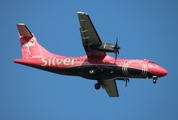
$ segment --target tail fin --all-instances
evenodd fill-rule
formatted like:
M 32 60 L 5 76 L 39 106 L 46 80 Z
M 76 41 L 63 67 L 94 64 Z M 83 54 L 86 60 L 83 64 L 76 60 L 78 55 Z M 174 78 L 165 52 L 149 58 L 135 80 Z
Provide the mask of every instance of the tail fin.
M 38 43 L 38 42 L 35 36 L 33 35 L 35 34 L 32 34 L 25 24 L 20 23 L 18 24 L 17 25 L 17 29 L 18 27 L 20 41 L 22 54 L 23 59 L 38 58 L 39 58 L 52 55 L 52 53 L 51 53 L 44 48 L 39 44 Z

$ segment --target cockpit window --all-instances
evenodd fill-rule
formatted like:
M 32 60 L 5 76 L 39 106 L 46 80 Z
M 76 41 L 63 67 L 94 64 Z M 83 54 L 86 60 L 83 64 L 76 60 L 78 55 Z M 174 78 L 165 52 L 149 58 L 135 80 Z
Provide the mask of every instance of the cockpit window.
M 158 64 L 153 61 L 148 61 L 148 63 L 154 64 Z

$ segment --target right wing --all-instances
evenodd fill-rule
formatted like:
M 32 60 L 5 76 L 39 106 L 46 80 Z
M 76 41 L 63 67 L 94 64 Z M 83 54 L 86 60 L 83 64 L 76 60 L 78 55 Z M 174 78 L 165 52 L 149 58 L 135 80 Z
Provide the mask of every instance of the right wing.
M 92 45 L 98 45 L 102 44 L 102 40 L 101 42 L 99 35 L 98 37 L 97 31 L 96 31 L 94 26 L 93 25 L 91 20 L 88 14 L 83 12 L 78 12 L 78 16 L 80 25 L 80 31 L 83 45 L 85 50 L 88 57 L 92 55 L 95 56 L 101 56 L 105 55 L 105 52 L 100 51 L 96 50 L 94 50 L 89 46 Z
M 107 94 L 111 97 L 119 97 L 118 89 L 117 88 L 116 81 L 114 80 L 106 80 L 105 82 L 104 80 L 104 85 L 101 86 L 106 90 Z

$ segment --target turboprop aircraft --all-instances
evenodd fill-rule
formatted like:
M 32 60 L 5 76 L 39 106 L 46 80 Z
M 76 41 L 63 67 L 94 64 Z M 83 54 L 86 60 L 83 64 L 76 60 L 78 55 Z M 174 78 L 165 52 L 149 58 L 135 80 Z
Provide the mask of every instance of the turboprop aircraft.
M 153 61 L 144 59 L 145 60 L 131 59 L 118 59 L 117 56 L 119 53 L 120 46 L 118 44 L 118 39 L 116 39 L 116 44 L 103 43 L 100 38 L 96 31 L 88 14 L 84 12 L 78 12 L 78 16 L 80 25 L 80 29 L 81 37 L 83 45 L 86 55 L 81 57 L 72 57 L 57 55 L 52 53 L 48 51 L 43 47 L 39 44 L 34 34 L 30 32 L 26 25 L 22 23 L 17 24 L 20 41 L 22 55 L 22 59 L 14 59 L 14 62 L 20 64 L 47 71 L 50 72 L 59 74 L 64 75 L 75 76 L 79 76 L 88 79 L 97 81 L 94 86 L 97 91 L 101 87 L 105 89 L 107 93 L 110 97 L 120 97 L 117 89 L 116 80 L 121 80 L 126 82 L 125 88 L 129 82 L 129 78 L 133 78 L 152 79 L 155 84 L 158 78 L 164 76 L 168 74 L 167 70 L 162 67 Z M 107 52 L 115 53 L 115 58 L 108 55 Z

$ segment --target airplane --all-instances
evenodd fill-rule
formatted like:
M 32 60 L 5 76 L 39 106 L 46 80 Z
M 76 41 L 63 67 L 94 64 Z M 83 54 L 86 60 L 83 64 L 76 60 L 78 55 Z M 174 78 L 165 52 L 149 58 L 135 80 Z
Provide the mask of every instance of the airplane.
M 116 83 L 116 80 L 121 80 L 126 82 L 125 88 L 129 82 L 129 78 L 152 79 L 154 84 L 157 82 L 158 78 L 162 77 L 168 74 L 168 71 L 153 61 L 144 59 L 143 60 L 135 59 L 125 59 L 117 58 L 117 54 L 119 54 L 120 47 L 118 44 L 118 37 L 115 44 L 105 43 L 102 42 L 88 14 L 84 12 L 77 12 L 80 25 L 80 32 L 83 45 L 86 55 L 81 57 L 72 57 L 59 55 L 51 53 L 39 44 L 35 36 L 27 27 L 24 23 L 18 23 L 17 25 L 21 48 L 22 58 L 18 59 L 14 59 L 14 62 L 20 64 L 31 67 L 50 72 L 63 75 L 74 76 L 79 76 L 91 80 L 96 80 L 96 84 L 94 84 L 95 89 L 98 90 L 101 88 L 105 89 L 109 97 L 119 97 L 119 94 Z M 107 52 L 114 53 L 116 58 L 114 58 L 108 55 Z

